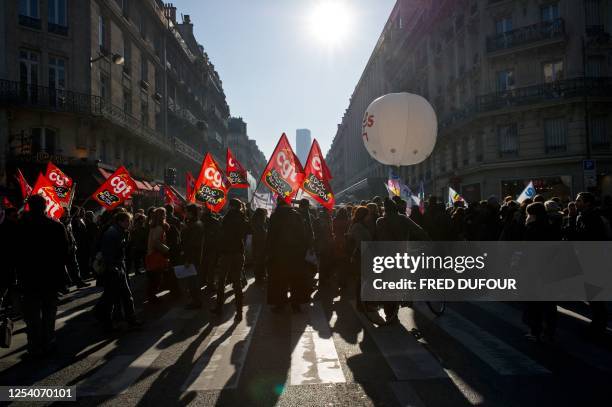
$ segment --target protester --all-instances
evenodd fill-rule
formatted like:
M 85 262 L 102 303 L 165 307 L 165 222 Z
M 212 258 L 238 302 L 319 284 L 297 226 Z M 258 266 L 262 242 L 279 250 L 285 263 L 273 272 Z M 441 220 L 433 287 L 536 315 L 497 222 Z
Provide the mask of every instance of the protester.
M 202 255 L 204 248 L 204 228 L 202 223 L 199 219 L 199 208 L 194 204 L 190 204 L 185 209 L 186 217 L 185 221 L 186 225 L 181 234 L 182 262 L 185 266 L 193 266 L 198 273 L 196 276 L 188 277 L 188 283 L 191 300 L 186 309 L 199 309 L 202 305 L 200 288 L 201 286 L 199 273 L 202 262 Z
M 0 246 L 3 250 L 2 263 L 2 267 L 0 267 L 0 310 L 6 304 L 5 299 L 10 290 L 14 288 L 16 281 L 16 269 L 18 262 L 18 243 L 17 239 L 19 230 L 18 219 L 18 213 L 16 208 L 6 208 L 4 214 L 4 219 L 0 225 Z
M 308 300 L 309 295 L 306 285 L 303 267 L 304 260 L 310 239 L 308 237 L 309 229 L 304 223 L 304 218 L 286 203 L 283 198 L 279 197 L 276 208 L 271 217 L 266 249 L 269 260 L 269 272 L 267 296 L 267 303 L 273 306 L 273 310 L 278 311 L 288 302 L 287 294 L 290 293 L 290 301 L 294 312 L 300 312 L 300 305 Z
M 266 252 L 265 248 L 268 230 L 268 222 L 266 209 L 261 208 L 257 208 L 251 218 L 252 244 L 252 254 L 254 261 L 254 274 L 256 283 L 263 283 L 266 278 L 266 261 L 265 256 Z
M 147 256 L 145 259 L 148 282 L 148 288 L 147 290 L 149 302 L 156 303 L 159 299 L 156 294 L 159 293 L 162 277 L 169 267 L 168 257 L 170 249 L 166 244 L 167 238 L 167 234 L 170 229 L 170 225 L 166 221 L 166 212 L 164 208 L 157 208 L 152 211 L 151 220 L 149 224 L 149 231 L 147 249 Z
M 142 324 L 135 316 L 135 310 L 133 296 L 128 282 L 125 262 L 129 236 L 128 232 L 131 224 L 132 216 L 126 212 L 121 211 L 115 214 L 113 224 L 106 230 L 101 239 L 100 247 L 103 258 L 104 270 L 104 291 L 96 310 L 98 317 L 104 324 L 106 329 L 111 331 L 118 328 L 115 324 L 116 316 L 120 313 L 117 307 L 121 306 L 127 323 L 132 327 L 136 327 Z
M 228 278 L 233 287 L 236 310 L 235 321 L 238 322 L 242 320 L 243 293 L 242 291 L 241 280 L 244 264 L 244 253 L 245 249 L 244 242 L 247 234 L 250 233 L 250 227 L 248 222 L 245 217 L 242 202 L 238 199 L 234 198 L 229 200 L 228 211 L 222 221 L 222 229 L 220 251 L 220 261 L 221 267 L 217 282 L 217 295 L 216 306 L 210 311 L 216 314 L 221 314 L 225 298 L 225 282 Z
M 51 353 L 56 349 L 55 336 L 55 322 L 57 310 L 57 293 L 65 283 L 65 268 L 68 263 L 71 248 L 66 229 L 62 224 L 45 216 L 46 203 L 45 199 L 38 195 L 33 195 L 28 200 L 29 211 L 24 216 L 19 226 L 20 230 L 17 239 L 18 243 L 16 247 L 19 251 L 17 267 L 18 279 L 23 295 L 23 314 L 27 326 L 28 352 L 31 357 L 40 357 Z

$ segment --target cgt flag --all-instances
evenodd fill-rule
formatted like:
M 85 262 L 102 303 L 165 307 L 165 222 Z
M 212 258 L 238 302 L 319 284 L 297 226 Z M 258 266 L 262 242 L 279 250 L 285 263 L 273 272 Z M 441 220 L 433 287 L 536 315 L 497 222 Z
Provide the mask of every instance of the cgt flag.
M 247 172 L 244 168 L 236 159 L 229 148 L 227 148 L 226 161 L 226 174 L 232 188 L 248 188 L 249 184 L 247 178 Z
M 45 175 L 53 185 L 57 196 L 62 204 L 63 206 L 69 205 L 71 199 L 73 180 L 64 173 L 56 166 L 49 160 Z
M 194 195 L 195 183 L 196 181 L 191 172 L 187 172 L 186 175 L 186 201 L 189 203 L 194 203 Z
M 62 217 L 64 210 L 60 200 L 55 191 L 55 187 L 49 179 L 41 173 L 38 178 L 36 184 L 32 190 L 32 194 L 40 195 L 46 200 L 46 208 L 45 212 L 48 217 L 58 220 Z
M 31 195 L 32 191 L 32 187 L 30 186 L 25 178 L 22 173 L 20 169 L 17 169 L 17 172 L 16 177 L 21 190 L 23 200 L 27 199 L 27 197 Z
M 176 213 L 182 214 L 183 212 L 184 201 L 173 191 L 171 187 L 164 185 L 163 187 L 165 204 L 171 205 Z
M 121 166 L 104 182 L 91 197 L 107 210 L 112 210 L 125 201 L 126 201 L 137 188 L 136 184 L 129 174 L 125 167 Z
M 323 157 L 317 140 L 315 139 L 312 144 L 307 160 L 304 172 L 304 179 L 301 188 L 315 199 L 319 203 L 329 211 L 333 209 L 335 203 L 335 199 L 329 181 L 332 177 Z
M 204 160 L 198 177 L 195 184 L 194 191 L 194 202 L 205 205 L 213 212 L 219 212 L 224 206 L 227 199 L 227 193 L 231 186 L 229 181 L 221 171 L 219 166 L 211 155 L 207 153 Z
M 304 178 L 303 169 L 297 157 L 293 151 L 288 141 L 286 134 L 283 133 L 263 173 L 261 178 L 265 185 L 273 192 L 283 197 L 286 202 L 290 203 L 293 197 L 301 186 L 302 180 Z

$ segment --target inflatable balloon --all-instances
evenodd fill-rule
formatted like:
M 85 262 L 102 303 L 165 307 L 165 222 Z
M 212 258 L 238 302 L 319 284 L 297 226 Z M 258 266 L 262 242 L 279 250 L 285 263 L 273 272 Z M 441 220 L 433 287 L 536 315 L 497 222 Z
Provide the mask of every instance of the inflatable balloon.
M 391 93 L 376 99 L 369 106 L 364 116 L 362 127 L 362 138 L 366 149 L 373 158 L 382 164 L 396 166 L 417 164 L 425 160 L 432 152 L 436 142 L 437 134 L 437 117 L 432 107 L 426 99 L 416 94 L 404 93 Z

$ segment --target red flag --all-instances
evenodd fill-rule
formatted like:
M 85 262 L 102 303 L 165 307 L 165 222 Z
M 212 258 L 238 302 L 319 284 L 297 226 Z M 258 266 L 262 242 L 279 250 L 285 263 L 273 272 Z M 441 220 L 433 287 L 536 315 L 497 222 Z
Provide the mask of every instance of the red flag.
M 5 209 L 11 208 L 15 207 L 13 205 L 7 197 L 6 196 L 2 198 L 4 199 L 3 200 L 2 205 Z
M 127 170 L 122 166 L 115 171 L 96 191 L 91 197 L 108 210 L 112 210 L 125 201 L 126 201 L 137 188 L 136 184 L 129 174 Z
M 36 183 L 32 190 L 32 194 L 36 194 L 42 196 L 46 202 L 46 208 L 45 212 L 48 217 L 58 220 L 61 218 L 64 212 L 64 208 L 62 207 L 61 202 L 55 191 L 54 185 L 47 178 L 40 173 Z
M 194 188 L 194 199 L 196 203 L 203 204 L 207 206 L 212 212 L 219 212 L 223 207 L 227 199 L 227 193 L 231 186 L 229 182 L 212 156 L 207 152 Z
M 165 185 L 163 186 L 164 192 L 165 204 L 171 205 L 174 209 L 176 213 L 181 214 L 183 211 L 183 207 L 184 201 L 169 187 Z
M 236 159 L 229 148 L 227 148 L 226 161 L 226 174 L 233 188 L 248 188 L 249 184 L 247 178 L 247 171 L 243 167 Z
M 195 179 L 192 174 L 191 172 L 187 172 L 186 175 L 186 198 L 187 202 L 192 203 L 194 202 L 194 197 Z
M 46 172 L 46 176 L 53 185 L 54 185 L 55 191 L 62 204 L 69 205 L 71 196 L 73 182 L 71 178 L 69 177 L 51 162 L 49 160 Z
M 331 174 L 326 164 L 317 141 L 315 139 L 312 144 L 308 157 L 304 173 L 304 179 L 301 188 L 310 195 L 325 208 L 332 210 L 335 203 L 335 199 L 328 180 L 331 179 Z
M 17 169 L 17 172 L 16 177 L 21 189 L 23 199 L 25 200 L 32 192 L 32 187 L 30 186 L 25 178 L 22 173 L 20 169 Z
M 269 189 L 283 198 L 289 203 L 300 187 L 304 175 L 302 167 L 291 147 L 285 134 L 283 133 L 264 171 L 262 175 L 262 180 Z

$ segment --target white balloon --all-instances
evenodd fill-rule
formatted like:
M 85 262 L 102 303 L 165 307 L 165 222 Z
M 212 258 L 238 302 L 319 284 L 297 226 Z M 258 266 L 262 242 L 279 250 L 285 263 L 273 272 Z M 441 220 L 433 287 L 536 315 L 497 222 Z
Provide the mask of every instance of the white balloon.
M 417 164 L 425 160 L 432 152 L 436 142 L 437 134 L 437 118 L 434 110 L 427 100 L 419 95 L 407 93 L 391 93 L 376 99 L 369 106 L 364 116 L 362 127 L 362 138 L 366 149 L 373 158 L 382 164 L 396 166 Z

